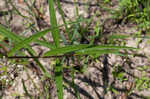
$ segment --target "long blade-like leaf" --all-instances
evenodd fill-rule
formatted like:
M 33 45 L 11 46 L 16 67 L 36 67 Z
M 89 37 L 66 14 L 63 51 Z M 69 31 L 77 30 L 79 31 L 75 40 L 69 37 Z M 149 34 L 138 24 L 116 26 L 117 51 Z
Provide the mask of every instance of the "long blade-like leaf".
M 44 54 L 43 56 L 57 55 L 68 53 L 73 52 L 77 50 L 83 49 L 88 47 L 92 45 L 86 44 L 81 44 L 79 45 L 71 45 L 64 47 L 57 48 L 49 51 Z
M 16 33 L 11 32 L 1 25 L 0 26 L 0 34 L 11 39 L 15 42 L 19 42 L 23 43 L 22 40 L 23 42 L 24 38 L 19 36 L 19 35 L 14 34 Z M 26 46 L 26 45 L 24 46 L 28 49 L 27 50 L 31 56 L 34 56 L 36 54 L 32 48 L 29 47 L 31 46 Z M 33 60 L 39 65 L 43 72 L 47 72 L 46 71 L 42 64 L 36 59 Z
M 23 79 L 22 80 L 23 89 L 24 89 L 26 95 L 31 99 L 32 99 L 32 97 L 29 93 L 26 87 Z
M 17 35 L 11 32 L 4 27 L 5 26 L 0 25 L 0 34 L 13 40 L 17 42 L 21 40 L 21 38 Z
M 55 78 L 57 90 L 57 93 L 58 99 L 63 99 L 63 74 L 62 73 L 63 69 L 61 63 L 60 65 L 60 60 L 59 59 L 55 59 L 57 60 L 55 68 Z M 50 19 L 50 23 L 52 28 L 57 27 L 57 21 L 54 7 L 54 3 L 53 0 L 48 0 L 49 5 Z M 56 28 L 51 31 L 52 35 L 56 48 L 60 47 L 59 46 L 59 28 Z
M 0 26 L 0 34 L 4 36 L 9 38 L 14 41 L 14 43 L 18 42 L 22 42 L 22 41 L 24 38 L 12 32 L 11 32 L 1 25 Z M 35 54 L 35 53 L 29 46 L 25 45 L 26 49 L 27 48 Z
M 63 73 L 62 72 L 63 68 L 61 63 L 59 59 L 56 59 L 55 72 L 55 80 L 57 89 L 57 93 L 58 99 L 63 99 Z
M 115 50 L 127 49 L 138 49 L 136 48 L 124 46 L 119 46 L 105 45 L 98 45 L 96 46 L 92 45 L 94 46 L 87 44 L 81 44 L 79 45 L 71 45 L 64 47 L 59 48 L 51 50 L 45 53 L 43 56 L 58 55 L 64 54 L 72 52 L 76 52 L 77 50 L 77 53 L 83 53 L 88 54 L 88 52 L 91 53 L 97 53 L 99 51 L 106 50 L 110 50 L 108 51 L 113 50 L 117 49 Z
M 49 42 L 38 40 L 36 40 L 35 43 L 40 44 L 38 45 L 44 46 L 50 49 L 52 49 L 56 48 L 55 45 L 49 43 Z
M 143 35 L 138 35 L 132 34 L 134 35 L 129 34 L 131 35 L 123 34 L 113 34 L 115 35 L 110 35 L 108 36 L 110 40 L 111 39 L 122 39 L 133 38 L 137 38 L 150 39 L 150 36 L 146 35 L 142 36 Z
M 65 16 L 63 11 L 61 7 L 60 0 L 55 1 L 57 2 L 57 6 L 60 14 L 65 25 L 65 29 L 68 35 L 69 39 L 70 41 L 71 39 L 71 34 L 70 36 L 68 25 L 65 19 Z
M 89 48 L 84 49 L 76 51 L 75 54 L 78 55 L 84 55 L 97 54 L 106 54 L 113 53 L 117 53 L 122 49 L 131 49 L 129 50 L 133 49 L 131 50 L 136 49 L 138 48 L 129 47 L 125 46 L 119 46 L 105 45 L 99 45 L 97 46 L 96 46 Z
M 137 48 L 125 46 L 121 46 L 107 45 L 95 45 L 97 46 L 93 46 L 90 48 L 84 50 L 89 50 L 98 49 L 96 50 L 101 49 L 137 49 Z
M 57 21 L 54 7 L 54 3 L 53 0 L 48 0 L 49 4 L 50 20 L 50 23 L 52 28 L 57 27 Z M 56 28 L 52 30 L 52 33 L 53 39 L 57 48 L 59 45 L 59 30 L 60 29 Z
M 14 48 L 8 53 L 8 56 L 12 56 L 15 52 L 21 48 L 22 48 L 35 40 L 43 36 L 50 31 L 50 29 L 46 29 L 46 30 L 39 32 L 36 33 L 28 38 L 25 39 L 20 42 L 18 42 L 15 46 L 14 44 Z
M 119 52 L 119 50 L 117 49 L 113 50 L 115 49 L 108 49 L 102 50 L 103 49 L 99 50 L 85 50 L 77 51 L 76 50 L 75 55 L 95 55 L 108 54 L 113 53 L 111 54 L 115 53 L 114 54 Z

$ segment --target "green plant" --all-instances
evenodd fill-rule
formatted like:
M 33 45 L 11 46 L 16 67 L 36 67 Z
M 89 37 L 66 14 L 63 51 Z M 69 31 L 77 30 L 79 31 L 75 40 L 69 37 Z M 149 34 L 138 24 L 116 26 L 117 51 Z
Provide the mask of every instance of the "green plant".
M 150 90 L 150 86 L 149 81 L 150 81 L 149 77 L 146 77 L 146 70 L 149 69 L 149 66 L 144 66 L 136 68 L 140 71 L 141 71 L 142 76 L 141 77 L 136 79 L 136 89 L 140 91 L 145 90 L 145 89 Z
M 92 30 L 94 30 L 95 34 L 94 36 L 90 36 L 91 38 L 91 42 L 84 44 L 77 40 L 80 39 L 88 39 L 86 32 L 89 32 L 88 27 L 91 21 L 91 19 L 86 19 L 82 18 L 79 14 L 77 5 L 75 5 L 76 11 L 76 18 L 74 22 L 67 22 L 65 19 L 63 11 L 61 7 L 60 2 L 59 0 L 55 0 L 56 3 L 64 23 L 63 25 L 58 25 L 57 23 L 56 14 L 56 10 L 54 6 L 54 1 L 52 0 L 48 0 L 49 8 L 50 24 L 52 26 L 47 29 L 41 30 L 28 37 L 22 36 L 12 32 L 7 28 L 2 25 L 0 25 L 0 32 L 1 40 L 2 42 L 3 38 L 7 38 L 11 42 L 7 44 L 6 45 L 1 42 L 0 43 L 4 46 L 9 49 L 5 56 L 7 58 L 13 59 L 14 58 L 33 58 L 36 63 L 40 68 L 45 78 L 49 78 L 50 79 L 55 80 L 56 85 L 57 89 L 57 93 L 58 99 L 63 99 L 63 67 L 64 69 L 63 64 L 65 64 L 64 59 L 65 61 L 67 56 L 68 57 L 78 58 L 78 60 L 83 59 L 84 61 L 83 67 L 81 71 L 82 73 L 86 70 L 88 63 L 88 59 L 92 57 L 96 58 L 101 55 L 104 54 L 108 54 L 125 55 L 119 51 L 121 50 L 135 50 L 138 48 L 128 47 L 124 45 L 123 46 L 119 46 L 111 44 L 103 44 L 101 41 L 101 45 L 95 44 L 94 45 L 94 40 L 97 36 L 100 40 L 99 36 L 104 36 L 100 34 L 102 29 L 99 22 L 97 22 L 96 27 Z M 39 58 L 51 58 L 51 57 L 55 58 L 54 65 L 54 72 L 55 76 L 53 77 L 49 74 L 47 69 L 42 65 L 38 59 Z M 38 53 L 35 52 L 30 45 L 32 44 L 30 43 L 35 43 L 48 48 L 50 50 L 42 54 L 42 56 L 38 56 Z M 80 98 L 80 95 L 75 86 L 74 77 L 75 71 L 73 68 L 71 72 L 72 82 L 72 86 L 74 89 L 75 94 L 78 99 Z M 46 41 L 44 37 L 47 33 L 51 32 L 53 40 L 53 42 Z M 25 85 L 24 80 L 22 80 L 23 87 L 26 94 L 29 98 L 32 98 Z M 116 73 L 118 74 L 114 73 L 112 74 L 119 79 L 123 80 L 123 74 L 119 71 Z M 59 28 L 65 26 L 65 31 L 67 35 L 68 36 L 60 35 L 59 31 L 60 32 Z M 23 17 L 25 17 L 20 14 L 17 9 L 15 9 L 18 14 Z M 27 56 L 25 53 L 26 50 L 28 52 L 30 56 Z M 83 22 L 87 23 L 84 27 L 81 23 Z M 48 93 L 48 90 L 46 86 L 45 89 Z M 71 25 L 70 29 L 67 25 Z M 28 7 L 29 9 L 33 9 L 29 6 Z M 61 42 L 62 39 L 65 42 Z M 0 68 L 4 70 L 6 68 Z M 32 16 L 37 16 L 33 14 Z M 30 23 L 29 26 L 30 29 L 32 26 L 30 27 Z M 128 36 L 124 36 L 122 37 L 127 37 Z M 69 33 L 72 32 L 72 34 Z M 49 96 L 46 97 L 49 98 Z M 68 37 L 69 39 L 66 38 Z M 27 61 L 29 60 L 24 60 Z
M 114 77 L 115 78 L 120 81 L 122 82 L 126 80 L 129 80 L 126 78 L 125 77 L 124 75 L 126 74 L 124 73 L 121 66 L 119 65 L 117 66 L 115 66 L 113 72 L 112 73 Z
M 114 16 L 112 17 L 115 17 L 118 21 L 118 23 L 123 22 L 130 20 L 132 20 L 132 21 L 137 23 L 140 28 L 145 31 L 145 30 L 149 31 L 149 23 L 150 25 L 149 21 L 150 19 L 149 15 L 150 13 L 149 14 L 150 6 L 149 8 L 150 2 L 149 0 L 118 0 L 119 4 L 118 8 L 114 11 L 113 10 L 114 15 L 113 13 Z

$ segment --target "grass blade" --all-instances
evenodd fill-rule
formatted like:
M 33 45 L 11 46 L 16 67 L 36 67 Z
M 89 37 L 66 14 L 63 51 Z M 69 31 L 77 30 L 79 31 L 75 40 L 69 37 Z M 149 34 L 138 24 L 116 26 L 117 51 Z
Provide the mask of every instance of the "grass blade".
M 71 39 L 71 35 L 69 34 L 69 30 L 68 25 L 65 19 L 64 13 L 61 7 L 60 0 L 55 1 L 57 2 L 57 6 L 60 14 L 65 25 L 65 29 L 68 34 L 68 37 L 70 41 Z
M 55 78 L 57 90 L 57 93 L 58 99 L 63 99 L 63 74 L 62 73 L 63 69 L 62 64 L 61 64 L 59 59 L 56 59 L 55 74 Z M 57 27 L 57 21 L 54 7 L 54 3 L 53 0 L 48 0 L 49 5 L 50 23 L 52 28 Z M 59 46 L 59 28 L 54 28 L 56 29 L 53 29 L 51 33 L 52 33 L 52 35 L 56 48 L 60 47 Z
M 119 46 L 105 45 L 99 45 L 97 46 L 93 46 L 95 47 L 88 48 L 81 50 L 75 52 L 76 55 L 85 55 L 98 54 L 106 54 L 113 53 L 117 53 L 122 49 L 126 49 L 133 50 L 138 48 L 129 47 L 125 46 Z
M 78 53 L 82 54 L 86 54 L 90 53 L 95 54 L 93 53 L 97 54 L 95 53 L 101 53 L 98 51 L 102 51 L 104 53 L 105 50 L 107 50 L 106 53 L 109 52 L 111 52 L 111 49 L 112 51 L 113 49 L 112 53 L 113 51 L 114 53 L 114 50 L 117 50 L 117 51 L 123 49 L 132 49 L 130 50 L 134 49 L 138 49 L 136 48 L 124 46 L 119 46 L 105 45 L 96 45 L 98 46 L 87 44 L 81 44 L 79 45 L 70 45 L 65 47 L 61 47 L 56 49 L 51 50 L 45 53 L 43 56 L 58 55 L 64 54 L 77 51 L 76 54 L 80 54 Z
M 40 45 L 44 46 L 50 49 L 52 49 L 56 48 L 54 45 L 49 43 L 49 42 L 38 40 L 37 40 L 34 42 Z
M 10 51 L 8 54 L 8 56 L 12 56 L 15 52 L 21 48 L 22 48 L 35 40 L 36 40 L 44 35 L 50 31 L 50 29 L 46 29 L 46 30 L 39 32 L 36 33 L 28 38 L 25 39 L 20 42 L 18 42 L 15 46 L 14 44 L 14 48 L 11 50 Z
M 137 48 L 125 46 L 120 46 L 108 45 L 98 45 L 94 46 L 90 49 L 137 49 Z M 87 48 L 87 50 L 88 50 L 88 49 Z
M 17 35 L 16 34 L 11 32 L 4 27 L 5 26 L 0 25 L 0 34 L 13 40 L 17 42 L 21 40 L 21 38 Z
M 57 21 L 54 7 L 54 3 L 53 0 L 48 0 L 49 6 L 50 20 L 51 27 L 55 29 L 52 30 L 53 41 L 54 40 L 56 48 L 57 47 L 59 46 L 59 29 L 54 27 L 57 27 Z
M 136 34 L 130 35 L 132 34 L 128 35 L 124 34 L 125 35 L 121 34 L 117 34 L 108 36 L 109 38 L 110 39 L 122 39 L 133 38 L 137 38 L 150 39 L 150 36 L 146 35 L 142 36 L 143 35 L 134 35 Z
M 115 50 L 113 49 L 109 49 L 101 50 L 103 49 L 99 50 L 85 50 L 77 51 L 76 50 L 75 55 L 97 55 L 108 54 L 113 53 L 111 54 L 115 53 L 118 53 L 120 51 L 116 49 Z
M 1 25 L 0 26 L 0 34 L 13 40 L 15 44 L 17 42 L 23 42 L 21 41 L 25 38 L 19 36 L 19 35 L 14 34 L 16 33 L 11 32 Z M 29 49 L 31 51 L 33 51 L 31 52 L 35 54 L 35 52 L 27 45 L 25 45 L 25 47 Z
M 11 39 L 15 42 L 19 42 L 23 43 L 23 39 L 25 38 L 19 36 L 12 32 L 11 32 L 3 27 L 4 26 L 0 25 L 0 34 Z M 27 50 L 31 56 L 34 56 L 36 54 L 32 48 L 29 47 L 31 46 L 26 46 L 27 48 Z M 40 67 L 43 72 L 47 72 L 46 71 L 43 65 L 36 59 L 33 60 L 39 65 L 37 66 L 41 66 Z
M 62 72 L 63 68 L 61 63 L 59 59 L 56 59 L 55 72 L 55 80 L 57 89 L 57 93 L 58 99 L 63 99 L 63 76 Z
M 31 99 L 32 99 L 32 96 L 29 94 L 24 82 L 23 78 L 22 81 L 23 88 L 24 90 L 26 95 Z
M 58 55 L 68 53 L 73 52 L 77 50 L 83 49 L 88 47 L 92 45 L 86 44 L 81 44 L 79 45 L 71 45 L 67 46 L 54 49 L 47 52 L 42 56 Z

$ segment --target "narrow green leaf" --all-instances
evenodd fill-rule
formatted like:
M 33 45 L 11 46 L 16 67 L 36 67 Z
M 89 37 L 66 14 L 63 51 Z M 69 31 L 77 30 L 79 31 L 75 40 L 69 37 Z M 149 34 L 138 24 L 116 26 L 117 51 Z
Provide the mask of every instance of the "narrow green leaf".
M 16 43 L 19 42 L 20 41 L 21 43 L 24 38 L 12 32 L 11 32 L 1 25 L 0 26 L 0 34 L 13 40 L 15 44 Z M 32 50 L 32 53 L 36 54 L 35 53 L 32 49 L 32 48 L 29 47 L 31 46 L 25 45 L 25 47 L 29 49 L 31 52 Z
M 49 42 L 38 40 L 36 40 L 35 43 L 39 44 L 48 48 L 52 49 L 56 48 L 55 45 L 49 43 Z
M 111 39 L 121 39 L 132 38 L 130 37 L 135 38 L 137 38 L 150 39 L 150 36 L 146 35 L 142 36 L 143 35 L 133 35 L 135 34 L 131 35 L 119 34 L 116 34 L 108 36 L 110 40 Z
M 6 43 L 2 41 L 0 41 L 0 44 L 4 46 L 9 49 L 10 49 L 10 48 L 9 44 Z M 0 45 L 0 47 L 1 47 L 1 46 Z M 6 54 L 6 53 L 5 52 L 5 54 Z
M 23 78 L 22 80 L 23 88 L 25 92 L 26 95 L 31 99 L 32 99 L 32 96 L 29 94 L 24 82 Z
M 108 49 L 102 50 L 104 49 L 98 50 L 93 50 L 95 49 L 91 50 L 83 50 L 77 51 L 76 50 L 75 55 L 98 55 L 107 54 L 114 53 L 114 54 L 119 52 L 119 50 L 117 49 L 113 50 L 115 49 Z
M 137 49 L 137 48 L 125 46 L 121 46 L 107 45 L 97 45 L 95 46 L 94 46 L 88 49 L 85 50 L 87 50 L 100 49 Z
M 14 33 L 11 32 L 4 27 L 5 26 L 0 25 L 0 34 L 11 39 L 15 41 L 20 41 L 21 39 L 19 36 Z
M 136 48 L 124 46 L 119 46 L 105 45 L 99 45 L 97 46 L 96 46 L 89 48 L 84 49 L 76 51 L 75 53 L 78 55 L 83 55 L 96 54 L 103 54 L 116 53 L 120 51 L 118 50 L 125 49 L 138 49 Z
M 60 14 L 65 25 L 65 29 L 68 34 L 69 40 L 71 40 L 71 34 L 70 36 L 68 25 L 65 19 L 64 13 L 61 7 L 60 0 L 55 1 L 57 2 L 57 6 Z
M 46 30 L 39 32 L 36 33 L 28 38 L 25 39 L 20 42 L 19 41 L 16 45 L 15 44 L 13 49 L 11 49 L 11 50 L 8 54 L 8 56 L 12 56 L 15 52 L 21 48 L 22 48 L 35 40 L 41 37 L 50 31 L 50 29 L 46 29 Z
M 57 90 L 57 93 L 58 99 L 63 99 L 63 73 L 62 72 L 63 68 L 61 63 L 59 59 L 56 59 L 55 72 L 55 78 Z
M 51 27 L 55 29 L 52 30 L 53 41 L 54 40 L 56 48 L 57 47 L 59 46 L 59 28 L 55 28 L 53 27 L 57 27 L 57 21 L 54 7 L 54 3 L 53 0 L 48 0 L 49 6 L 50 20 Z
M 53 0 L 48 0 L 49 6 L 50 21 L 50 23 L 52 28 L 54 28 L 52 31 L 51 30 L 52 35 L 56 48 L 60 47 L 59 46 L 59 29 L 57 26 L 57 21 L 54 7 L 54 3 Z M 62 75 L 63 68 L 61 64 L 59 59 L 56 59 L 55 74 L 56 88 L 57 86 L 57 93 L 58 99 L 63 99 L 63 73 Z M 58 28 L 55 28 L 53 27 L 57 27 Z
M 67 46 L 54 49 L 51 50 L 45 53 L 43 56 L 57 55 L 68 53 L 73 52 L 77 50 L 83 49 L 88 47 L 92 45 L 86 44 L 81 44 L 79 45 L 71 45 Z
M 15 42 L 25 43 L 22 41 L 26 38 L 20 37 L 21 36 L 14 34 L 16 33 L 11 32 L 1 25 L 0 26 L 0 34 L 11 39 Z M 31 46 L 24 46 L 28 49 L 27 50 L 31 56 L 34 56 L 36 54 L 34 50 L 31 48 L 29 47 Z M 43 72 L 47 72 L 46 71 L 43 65 L 36 59 L 33 60 L 39 65 L 37 66 L 41 66 L 40 67 Z M 28 38 L 27 37 L 27 39 L 28 39 Z
M 88 52 L 91 53 L 101 53 L 97 51 L 102 51 L 104 53 L 103 51 L 106 50 L 107 50 L 106 52 L 106 54 L 108 50 L 110 52 L 111 50 L 115 51 L 113 50 L 118 50 L 116 51 L 123 49 L 138 49 L 136 48 L 124 46 L 119 46 L 105 45 L 100 45 L 94 46 L 87 44 L 81 44 L 79 45 L 70 45 L 65 47 L 61 47 L 56 49 L 51 50 L 45 53 L 43 56 L 57 55 L 64 54 L 77 51 L 76 53 L 84 53 L 88 54 Z

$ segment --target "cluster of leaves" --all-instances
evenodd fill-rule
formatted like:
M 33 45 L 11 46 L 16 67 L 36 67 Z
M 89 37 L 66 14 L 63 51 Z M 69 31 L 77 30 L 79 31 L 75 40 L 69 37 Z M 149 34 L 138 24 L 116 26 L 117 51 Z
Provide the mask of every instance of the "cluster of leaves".
M 117 19 L 126 22 L 124 21 L 131 20 L 139 24 L 139 27 L 144 30 L 149 30 L 150 20 L 150 1 L 148 0 L 118 0 L 119 4 L 119 7 L 116 9 L 115 14 L 114 14 Z
M 136 68 L 143 73 L 142 74 L 141 77 L 136 79 L 136 88 L 140 91 L 144 89 L 146 89 L 150 90 L 150 83 L 149 85 L 150 78 L 148 77 L 146 77 L 146 70 L 149 69 L 149 66 L 145 66 L 141 67 Z

